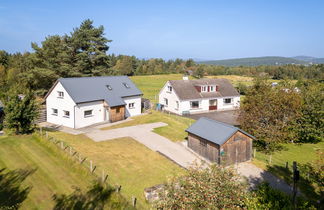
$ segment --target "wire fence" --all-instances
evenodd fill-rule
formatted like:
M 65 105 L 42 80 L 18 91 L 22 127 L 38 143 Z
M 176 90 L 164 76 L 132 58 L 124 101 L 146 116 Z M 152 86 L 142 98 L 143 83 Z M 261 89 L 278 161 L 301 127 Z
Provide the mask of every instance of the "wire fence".
M 41 126 L 38 131 L 39 136 L 40 135 L 41 139 L 44 139 L 54 144 L 66 154 L 68 154 L 73 161 L 77 162 L 83 167 L 91 174 L 94 176 L 103 183 L 107 182 L 109 176 L 108 171 L 105 170 L 101 168 L 101 169 L 96 165 L 94 161 L 83 155 L 74 148 L 63 141 L 58 139 L 55 137 L 50 135 L 50 132 L 43 130 Z M 134 195 L 131 198 L 131 203 L 133 207 L 135 207 L 139 208 L 139 206 L 137 203 L 137 199 Z M 119 185 L 114 185 L 116 192 L 121 193 L 122 186 L 118 184 Z

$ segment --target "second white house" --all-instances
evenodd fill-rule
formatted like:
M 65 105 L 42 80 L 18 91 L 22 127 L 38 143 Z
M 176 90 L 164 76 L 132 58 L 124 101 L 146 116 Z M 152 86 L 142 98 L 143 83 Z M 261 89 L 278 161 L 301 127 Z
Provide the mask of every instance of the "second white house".
M 181 115 L 185 114 L 189 114 L 219 110 L 233 110 L 239 108 L 240 104 L 240 95 L 230 82 L 226 79 L 206 79 L 190 80 L 186 77 L 182 80 L 173 80 L 167 81 L 162 89 L 159 94 L 159 103 L 162 107 L 162 109 Z

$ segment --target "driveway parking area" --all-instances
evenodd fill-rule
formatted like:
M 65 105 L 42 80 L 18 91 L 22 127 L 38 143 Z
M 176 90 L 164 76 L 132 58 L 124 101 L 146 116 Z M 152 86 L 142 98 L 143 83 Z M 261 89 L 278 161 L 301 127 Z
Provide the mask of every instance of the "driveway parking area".
M 238 120 L 237 122 L 238 115 L 238 111 L 234 110 L 236 111 L 217 111 L 205 113 L 193 114 L 185 116 L 186 117 L 188 117 L 197 120 L 201 117 L 204 117 L 209 118 L 215 120 L 233 125 L 239 125 Z

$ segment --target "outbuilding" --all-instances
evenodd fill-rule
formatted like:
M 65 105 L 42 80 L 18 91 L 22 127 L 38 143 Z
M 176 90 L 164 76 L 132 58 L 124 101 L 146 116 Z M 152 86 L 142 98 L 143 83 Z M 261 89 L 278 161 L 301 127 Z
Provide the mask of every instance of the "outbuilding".
M 187 129 L 188 135 L 188 147 L 203 157 L 209 160 L 218 164 L 225 165 L 230 165 L 235 163 L 244 162 L 250 160 L 252 156 L 252 141 L 255 137 L 244 131 L 234 126 L 207 118 L 202 117 L 198 120 Z

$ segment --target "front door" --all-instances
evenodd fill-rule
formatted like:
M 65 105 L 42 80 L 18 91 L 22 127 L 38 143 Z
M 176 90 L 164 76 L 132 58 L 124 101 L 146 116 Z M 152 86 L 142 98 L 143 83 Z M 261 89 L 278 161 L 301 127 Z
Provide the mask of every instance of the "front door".
M 209 100 L 209 110 L 217 110 L 217 99 L 211 99 L 213 100 Z

